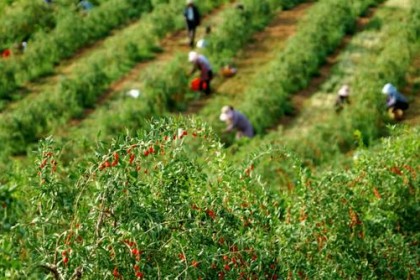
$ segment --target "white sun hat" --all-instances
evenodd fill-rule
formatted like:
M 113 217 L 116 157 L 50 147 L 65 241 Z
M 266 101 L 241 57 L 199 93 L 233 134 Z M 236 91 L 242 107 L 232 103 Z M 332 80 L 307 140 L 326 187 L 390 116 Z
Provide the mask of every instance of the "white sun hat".
M 382 92 L 384 94 L 389 94 L 393 91 L 394 87 L 391 83 L 388 83 L 383 87 Z
M 190 53 L 189 51 L 188 60 L 189 62 L 193 62 L 197 60 L 198 56 L 199 56 L 197 52 L 193 51 L 191 51 Z
M 187 6 L 189 4 L 191 4 L 195 1 L 191 0 L 187 0 L 186 2 Z
M 199 48 L 205 48 L 207 44 L 206 45 L 206 41 L 203 39 L 201 39 L 197 42 L 196 47 Z
M 233 111 L 231 107 L 229 106 L 225 106 L 223 107 L 222 107 L 221 111 L 220 120 L 222 121 L 226 121 L 232 119 L 233 115 Z
M 138 98 L 140 95 L 140 90 L 136 89 L 131 89 L 131 90 L 127 92 L 127 95 L 133 98 Z
M 350 89 L 348 85 L 343 85 L 338 92 L 338 95 L 341 96 L 345 97 L 349 96 Z

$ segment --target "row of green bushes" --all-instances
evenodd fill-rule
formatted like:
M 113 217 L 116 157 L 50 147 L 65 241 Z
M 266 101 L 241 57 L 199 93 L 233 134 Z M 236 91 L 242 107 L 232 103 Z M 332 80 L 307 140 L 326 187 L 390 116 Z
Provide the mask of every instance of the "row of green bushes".
M 332 164 L 338 156 L 360 146 L 364 147 L 369 146 L 376 142 L 379 137 L 385 135 L 387 131 L 385 127 L 390 121 L 387 116 L 385 108 L 385 97 L 380 93 L 383 85 L 390 82 L 398 86 L 403 86 L 405 74 L 414 56 L 413 49 L 416 44 L 416 39 L 412 35 L 417 26 L 413 22 L 408 11 L 385 6 L 379 10 L 372 22 L 380 23 L 381 29 L 377 31 L 367 30 L 360 34 L 362 36 L 366 33 L 364 44 L 370 43 L 371 47 L 363 46 L 359 40 L 349 45 L 349 49 L 344 60 L 339 63 L 335 72 L 325 84 L 327 86 L 331 83 L 335 84 L 335 88 L 341 87 L 340 80 L 348 81 L 352 92 L 351 97 L 352 103 L 348 106 L 338 115 L 332 111 L 319 113 L 327 115 L 322 117 L 322 123 L 317 123 L 312 127 L 307 128 L 303 133 L 288 134 L 288 136 L 284 136 L 282 131 L 271 132 L 262 138 L 257 138 L 242 145 L 234 145 L 231 150 L 239 163 L 251 151 L 260 149 L 260 147 L 270 145 L 285 146 L 303 158 L 307 166 L 316 166 Z M 277 181 L 280 185 L 286 182 L 292 183 L 295 179 L 286 167 L 282 166 L 282 160 L 278 161 L 271 161 L 258 172 L 264 170 L 266 177 L 271 181 Z M 355 48 L 363 48 L 362 53 L 356 65 L 351 65 L 353 57 L 352 53 Z M 348 67 L 354 67 L 350 77 Z
M 116 99 L 96 111 L 94 115 L 74 131 L 67 135 L 66 138 L 75 139 L 95 136 L 97 131 L 101 131 L 102 136 L 109 138 L 125 129 L 135 130 L 142 126 L 153 116 L 162 116 L 172 111 L 176 111 L 185 107 L 188 101 L 186 93 L 189 84 L 188 70 L 185 66 L 187 59 L 185 55 L 178 55 L 173 60 L 166 62 L 164 67 L 158 65 L 142 74 L 141 96 L 136 100 L 127 97 Z M 205 51 L 212 64 L 217 67 L 223 65 L 220 61 L 230 61 L 236 52 L 238 52 L 255 31 L 260 30 L 264 24 L 267 24 L 280 7 L 276 5 L 275 1 L 262 1 L 250 0 L 242 2 L 246 9 L 243 13 L 234 8 L 226 9 L 221 16 L 225 20 L 217 26 L 208 39 L 210 43 L 209 49 Z M 290 1 L 284 1 L 280 4 L 291 7 Z M 235 39 L 232 43 L 232 33 L 235 33 Z
M 143 20 L 137 25 L 116 37 L 98 52 L 93 53 L 89 58 L 80 63 L 77 67 L 72 69 L 72 74 L 61 80 L 52 92 L 45 92 L 32 98 L 25 99 L 13 110 L 1 114 L 0 136 L 3 154 L 24 152 L 29 144 L 44 136 L 53 129 L 66 123 L 69 119 L 82 116 L 85 108 L 93 107 L 99 96 L 103 94 L 112 82 L 120 78 L 132 68 L 139 61 L 151 58 L 155 52 L 159 50 L 157 41 L 169 32 L 181 29 L 184 25 L 182 14 L 183 0 L 174 0 L 169 3 L 156 6 L 152 12 L 144 16 Z M 204 14 L 224 2 L 224 0 L 203 3 L 200 7 Z
M 77 8 L 78 0 L 54 0 L 52 4 L 48 4 L 43 0 L 28 0 L 14 1 L 13 3 L 9 3 L 5 0 L 0 4 L 0 8 L 5 10 L 0 12 L 0 50 L 4 48 L 10 48 L 21 42 L 25 39 L 30 38 L 32 43 L 33 37 L 37 38 L 39 34 L 51 32 L 55 27 L 62 18 L 71 15 L 76 19 L 80 13 L 80 9 Z M 99 6 L 109 0 L 103 0 L 101 1 L 91 1 L 94 5 Z
M 14 44 L 19 43 L 26 37 L 39 30 L 50 30 L 54 28 L 57 19 L 54 15 L 54 10 L 42 0 L 43 1 L 20 1 L 4 8 L 4 10 L 0 12 L 0 50 L 10 47 Z
M 210 128 L 197 121 L 169 119 L 156 122 L 133 138 L 120 136 L 110 146 L 99 143 L 96 151 L 86 154 L 76 163 L 63 168 L 60 161 L 61 147 L 48 140 L 41 143 L 35 166 L 20 171 L 16 176 L 24 177 L 31 173 L 37 180 L 21 179 L 20 191 L 28 201 L 28 205 L 19 223 L 1 237 L 1 272 L 12 278 L 39 278 L 48 274 L 58 279 L 66 279 L 78 274 L 87 279 L 135 278 L 238 279 L 276 279 L 297 278 L 320 279 L 415 279 L 420 272 L 418 266 L 418 186 L 420 182 L 415 154 L 420 148 L 419 137 L 420 131 L 396 131 L 399 136 L 385 141 L 373 152 L 366 152 L 350 170 L 336 169 L 331 173 L 315 175 L 302 167 L 301 159 L 289 151 L 266 150 L 257 154 L 256 159 L 267 154 L 282 157 L 294 170 L 298 179 L 290 187 L 290 191 L 281 196 L 270 192 L 271 182 L 260 179 L 257 167 L 264 160 L 244 161 L 240 167 L 232 162 Z M 200 146 L 202 158 L 192 157 L 189 146 Z
M 86 15 L 86 17 L 67 9 L 59 10 L 57 17 L 61 18 L 57 21 L 54 31 L 48 33 L 44 32 L 40 32 L 33 35 L 24 55 L 12 57 L 7 60 L 0 62 L 0 69 L 4 74 L 0 79 L 0 97 L 4 99 L 10 98 L 14 91 L 28 81 L 52 73 L 56 64 L 58 64 L 61 60 L 72 56 L 78 49 L 110 34 L 111 30 L 128 22 L 144 13 L 152 10 L 153 6 L 168 2 L 168 0 L 153 1 L 149 0 L 145 1 L 110 0 L 95 8 Z M 50 7 L 42 7 L 46 9 Z
M 375 152 L 366 152 L 349 171 L 342 171 L 336 166 L 327 175 L 313 176 L 307 172 L 300 172 L 300 180 L 290 186 L 286 210 L 288 223 L 282 223 L 278 229 L 279 245 L 282 249 L 279 253 L 284 265 L 283 275 L 290 270 L 293 274 L 315 279 L 331 279 L 335 278 L 346 279 L 413 279 L 419 276 L 418 259 L 418 233 L 419 223 L 417 218 L 419 214 L 418 202 L 419 194 L 418 158 L 413 156 L 420 147 L 419 130 L 408 132 L 396 131 L 397 137 L 383 141 Z
M 288 41 L 284 50 L 277 55 L 273 60 L 250 84 L 245 92 L 241 93 L 239 104 L 232 104 L 249 117 L 257 133 L 263 133 L 268 128 L 274 125 L 278 118 L 291 111 L 292 109 L 288 99 L 292 93 L 307 86 L 311 78 L 316 75 L 318 70 L 329 54 L 333 52 L 340 43 L 345 34 L 354 30 L 357 17 L 365 11 L 369 5 L 373 5 L 381 1 L 374 0 L 352 1 L 340 1 L 326 0 L 315 6 L 308 12 L 309 16 L 300 25 L 296 34 Z M 220 110 L 220 104 L 216 100 L 208 105 L 200 114 L 214 124 L 218 123 L 216 112 Z

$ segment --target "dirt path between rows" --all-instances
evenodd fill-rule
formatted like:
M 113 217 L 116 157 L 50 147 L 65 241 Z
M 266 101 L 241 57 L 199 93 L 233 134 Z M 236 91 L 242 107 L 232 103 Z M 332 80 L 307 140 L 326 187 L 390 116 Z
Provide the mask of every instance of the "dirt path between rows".
M 163 51 L 157 54 L 153 59 L 141 62 L 134 66 L 131 71 L 118 80 L 111 84 L 106 92 L 99 97 L 96 103 L 96 106 L 101 106 L 114 95 L 125 89 L 133 88 L 137 86 L 138 82 L 137 81 L 142 71 L 153 65 L 162 64 L 171 59 L 174 58 L 177 53 L 190 51 L 190 48 L 188 44 L 187 34 L 186 30 L 182 30 L 168 34 L 160 43 L 160 47 Z M 220 16 L 221 12 L 229 6 L 233 5 L 236 1 L 232 1 L 212 10 L 208 15 L 204 16 L 201 26 L 197 30 L 196 39 L 200 38 L 204 33 L 204 26 L 209 25 L 216 25 L 221 20 Z M 95 109 L 86 109 L 84 112 L 82 117 L 70 120 L 69 125 L 72 126 L 77 126 L 85 119 L 95 111 Z
M 297 92 L 292 95 L 290 101 L 293 108 L 293 113 L 282 117 L 272 128 L 268 129 L 268 131 L 277 130 L 280 125 L 285 131 L 295 126 L 297 122 L 297 118 L 301 113 L 305 105 L 305 102 L 314 94 L 320 90 L 320 86 L 328 80 L 331 76 L 333 67 L 337 64 L 339 56 L 342 52 L 350 43 L 354 34 L 350 35 L 346 35 L 342 40 L 340 44 L 332 54 L 327 57 L 325 62 L 319 69 L 318 75 L 312 78 L 307 87 Z M 381 6 L 377 6 L 369 9 L 366 15 L 357 19 L 357 23 L 356 33 L 363 31 L 375 14 L 376 10 Z
M 59 64 L 54 68 L 54 72 L 47 76 L 36 79 L 36 81 L 28 82 L 22 87 L 17 90 L 14 98 L 16 102 L 12 101 L 5 105 L 5 108 L 0 109 L 2 111 L 7 111 L 19 106 L 19 101 L 25 98 L 31 98 L 42 92 L 47 92 L 53 90 L 61 78 L 67 75 L 69 75 L 76 65 L 88 57 L 100 48 L 109 40 L 128 29 L 133 27 L 141 21 L 141 16 L 138 20 L 134 20 L 128 23 L 112 29 L 106 37 L 97 40 L 77 50 L 71 57 L 61 60 Z
M 271 22 L 263 31 L 259 32 L 252 37 L 251 42 L 243 49 L 233 61 L 239 72 L 232 78 L 224 79 L 220 77 L 214 81 L 214 93 L 209 97 L 204 97 L 191 103 L 184 114 L 189 115 L 197 113 L 214 98 L 221 98 L 231 100 L 230 104 L 234 105 L 236 99 L 241 98 L 241 94 L 252 80 L 284 47 L 286 40 L 295 34 L 299 22 L 313 3 L 303 3 L 290 10 L 280 11 Z
M 0 114 L 10 111 L 19 106 L 20 106 L 20 100 L 34 98 L 39 94 L 47 92 L 51 92 L 54 90 L 61 78 L 70 75 L 77 65 L 91 55 L 96 51 L 104 46 L 108 40 L 112 40 L 122 32 L 125 32 L 131 28 L 134 28 L 141 21 L 141 17 L 139 20 L 130 23 L 114 30 L 105 38 L 99 40 L 86 47 L 82 48 L 78 51 L 71 58 L 64 60 L 54 69 L 54 73 L 43 78 L 39 78 L 36 82 L 30 82 L 16 92 L 15 100 L 5 105 L 5 108 L 0 109 Z M 167 55 L 177 51 L 188 50 L 186 31 L 183 30 L 170 33 L 160 42 L 163 52 L 157 55 L 155 59 L 151 59 L 136 65 L 132 71 L 121 79 L 111 85 L 105 96 L 99 99 L 100 103 L 108 97 L 108 93 L 121 88 L 125 83 L 125 81 L 129 80 L 136 76 L 144 67 L 157 60 L 164 60 Z M 217 15 L 225 6 L 230 4 L 225 4 L 212 10 L 211 12 L 203 17 L 203 21 L 204 23 Z M 88 114 L 93 110 L 86 110 L 86 114 Z M 198 39 L 201 33 L 197 33 L 197 37 Z M 201 31 L 202 27 L 198 29 Z M 178 45 L 175 44 L 176 41 Z

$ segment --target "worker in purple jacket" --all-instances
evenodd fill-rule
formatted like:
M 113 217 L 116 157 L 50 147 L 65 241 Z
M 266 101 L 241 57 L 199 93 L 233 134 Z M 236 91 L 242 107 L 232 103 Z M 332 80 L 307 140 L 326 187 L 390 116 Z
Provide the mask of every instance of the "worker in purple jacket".
M 382 92 L 383 94 L 387 95 L 387 106 L 388 112 L 391 118 L 399 120 L 403 117 L 403 111 L 407 110 L 409 106 L 407 98 L 399 92 L 398 91 L 390 82 L 383 87 Z
M 194 43 L 197 25 L 198 26 L 200 25 L 201 17 L 198 9 L 194 4 L 193 0 L 187 0 L 187 5 L 184 11 L 184 15 L 186 22 L 188 31 L 188 35 L 190 42 L 190 47 L 192 48 L 194 47 Z
M 238 139 L 245 136 L 251 139 L 254 135 L 254 131 L 253 127 L 247 118 L 243 114 L 236 110 L 231 106 L 224 106 L 221 111 L 220 120 L 225 122 L 227 125 L 225 132 L 230 132 L 236 129 L 236 138 Z
M 191 76 L 195 71 L 199 70 L 200 72 L 200 90 L 204 92 L 208 96 L 211 92 L 210 83 L 213 78 L 213 73 L 212 68 L 208 60 L 205 56 L 193 51 L 192 50 L 189 54 L 188 59 L 190 63 L 193 63 L 193 67 L 190 73 Z

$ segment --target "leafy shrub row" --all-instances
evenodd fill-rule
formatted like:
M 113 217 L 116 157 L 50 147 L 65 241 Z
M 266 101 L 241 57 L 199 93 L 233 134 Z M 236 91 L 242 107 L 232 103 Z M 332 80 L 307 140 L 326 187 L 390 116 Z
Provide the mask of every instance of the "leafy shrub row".
M 412 48 L 416 44 L 411 35 L 416 26 L 406 24 L 412 21 L 407 10 L 397 11 L 388 7 L 383 7 L 371 22 L 382 22 L 382 27 L 372 36 L 372 30 L 366 31 L 366 40 L 374 40 L 374 47 L 363 48 L 363 56 L 358 59 L 360 62 L 354 66 L 353 75 L 349 76 L 346 68 L 351 64 L 352 56 L 350 55 L 338 65 L 341 69 L 326 83 L 333 83 L 344 78 L 349 82 L 352 92 L 352 104 L 346 107 L 340 115 L 335 114 L 331 111 L 323 114 L 330 114 L 322 118 L 322 123 L 318 123 L 298 135 L 284 136 L 282 131 L 278 131 L 267 134 L 264 138 L 256 139 L 239 147 L 233 146 L 231 152 L 236 153 L 235 158 L 239 161 L 251 151 L 258 150 L 260 146 L 275 145 L 285 146 L 300 156 L 308 166 L 319 166 L 328 163 L 332 164 L 337 156 L 359 146 L 363 147 L 371 145 L 386 133 L 385 126 L 389 121 L 385 113 L 385 100 L 381 92 L 383 85 L 390 82 L 396 85 L 403 85 L 404 77 L 413 56 Z M 280 159 L 277 165 L 274 161 L 260 170 L 270 181 L 291 182 L 296 178 L 288 171 L 288 167 L 282 166 Z M 350 44 L 349 48 L 355 47 Z M 392 14 L 393 19 L 389 19 Z M 345 77 L 340 76 L 344 73 Z
M 352 1 L 354 2 L 325 0 L 311 8 L 305 21 L 301 23 L 295 36 L 289 40 L 284 50 L 270 63 L 269 67 L 255 79 L 244 93 L 240 103 L 236 107 L 250 117 L 256 131 L 261 134 L 268 128 L 273 125 L 278 118 L 291 110 L 288 98 L 290 94 L 307 86 L 310 79 L 317 72 L 319 67 L 325 60 L 328 54 L 332 52 L 340 43 L 346 32 L 353 32 L 357 16 L 364 11 L 359 7 L 367 8 L 368 4 L 374 4 L 379 1 L 374 0 Z M 204 117 L 215 120 L 214 112 L 219 110 L 219 104 L 211 104 L 203 113 Z
M 415 43 L 411 36 L 412 31 L 419 26 L 406 24 L 412 19 L 405 13 L 397 17 L 401 22 L 397 22 L 386 19 L 388 25 L 380 42 L 382 49 L 371 57 L 360 64 L 356 71 L 356 75 L 351 85 L 354 97 L 352 97 L 353 103 L 338 116 L 332 116 L 326 119 L 323 123 L 309 132 L 311 136 L 308 140 L 311 145 L 298 145 L 296 142 L 293 146 L 302 151 L 307 157 L 315 162 L 322 163 L 316 157 L 310 156 L 313 152 L 313 148 L 308 148 L 312 146 L 321 151 L 324 159 L 338 151 L 346 152 L 358 145 L 369 146 L 386 133 L 385 126 L 390 123 L 385 111 L 385 97 L 380 93 L 383 86 L 390 82 L 401 87 L 405 81 L 405 74 L 413 57 L 413 47 Z M 392 10 L 389 14 L 397 16 Z M 327 144 L 324 139 L 329 139 Z
M 142 81 L 141 96 L 138 100 L 124 99 L 117 99 L 95 113 L 95 118 L 89 119 L 85 125 L 70 134 L 70 138 L 76 138 L 96 135 L 92 130 L 101 132 L 103 136 L 108 137 L 118 134 L 124 128 L 132 130 L 142 127 L 150 117 L 163 115 L 175 110 L 182 110 L 188 102 L 188 98 L 185 93 L 189 80 L 185 66 L 186 55 L 179 55 L 162 67 L 159 65 L 143 74 Z M 262 28 L 263 24 L 267 24 L 279 7 L 272 0 L 263 2 L 251 0 L 243 2 L 246 11 L 242 13 L 235 9 L 227 9 L 220 17 L 225 19 L 209 37 L 210 47 L 205 51 L 211 62 L 216 65 L 215 69 L 222 65 L 221 61 L 230 61 L 235 54 L 251 36 L 253 32 Z M 282 1 L 281 5 L 292 6 L 288 1 Z M 236 33 L 234 41 L 239 43 L 232 42 L 232 33 Z
M 350 170 L 316 175 L 303 168 L 299 158 L 288 151 L 263 151 L 282 156 L 295 171 L 299 180 L 293 183 L 284 198 L 267 190 L 272 189 L 269 182 L 260 179 L 256 169 L 263 159 L 246 162 L 240 167 L 232 163 L 210 129 L 198 121 L 170 119 L 152 123 L 150 128 L 139 133 L 138 137 L 118 137 L 111 146 L 99 144 L 96 152 L 87 154 L 74 165 L 63 168 L 60 162 L 60 149 L 49 140 L 40 145 L 36 168 L 32 171 L 38 178 L 22 189 L 30 199 L 25 215 L 11 233 L 21 237 L 13 240 L 9 234 L 1 236 L 4 244 L 11 239 L 17 246 L 9 249 L 9 256 L 20 262 L 16 267 L 7 266 L 3 268 L 10 276 L 42 277 L 42 273 L 67 278 L 79 274 L 88 279 L 107 278 L 151 278 L 270 279 L 300 278 L 319 279 L 344 278 L 414 279 L 419 272 L 417 264 L 418 216 L 418 191 L 415 186 L 420 184 L 416 158 L 411 156 L 419 149 L 419 131 L 397 131 L 398 136 L 385 141 L 373 152 L 366 152 Z M 203 158 L 191 156 L 189 145 L 201 146 Z
M 100 95 L 104 93 L 107 87 L 114 81 L 127 73 L 136 62 L 152 57 L 154 52 L 158 51 L 156 40 L 163 37 L 166 33 L 183 27 L 184 23 L 181 16 L 182 6 L 181 1 L 177 0 L 170 3 L 157 6 L 150 14 L 145 15 L 140 25 L 130 29 L 113 40 L 102 50 L 84 61 L 75 69 L 70 77 L 62 79 L 57 87 L 51 92 L 46 92 L 33 98 L 23 100 L 15 110 L 3 113 L 1 117 L 0 136 L 2 140 L 3 152 L 24 152 L 28 144 L 38 139 L 59 125 L 64 123 L 70 118 L 80 116 L 85 108 L 92 107 Z M 201 7 L 204 12 L 208 11 L 223 2 L 222 0 L 209 2 Z
M 21 42 L 25 37 L 30 35 L 38 30 L 46 30 L 54 28 L 56 18 L 54 16 L 54 10 L 42 1 L 21 1 L 18 3 L 5 7 L 4 11 L 1 11 L 0 18 L 0 50 L 9 47 L 15 43 Z
M 349 171 L 342 172 L 336 167 L 329 174 L 313 177 L 309 174 L 304 174 L 302 181 L 292 186 L 286 211 L 288 223 L 282 223 L 278 229 L 280 246 L 282 250 L 279 254 L 284 262 L 283 275 L 291 270 L 295 276 L 302 275 L 312 279 L 353 278 L 391 279 L 396 278 L 416 278 L 418 274 L 417 259 L 418 220 L 419 210 L 416 206 L 418 199 L 418 190 L 414 187 L 419 184 L 418 161 L 413 155 L 419 148 L 419 131 L 417 130 L 395 139 L 383 141 L 377 152 L 368 152 L 359 158 L 356 165 Z
M 9 98 L 13 91 L 28 81 L 53 72 L 54 66 L 62 60 L 69 57 L 82 47 L 108 35 L 112 29 L 117 27 L 137 17 L 143 13 L 148 12 L 152 9 L 152 4 L 151 0 L 144 1 L 110 0 L 90 11 L 88 15 L 82 16 L 78 13 L 65 9 L 59 13 L 60 19 L 56 24 L 55 28 L 52 32 L 36 34 L 25 52 L 23 56 L 13 57 L 0 63 L 0 67 L 7 75 L 0 78 L 0 98 Z M 167 3 L 163 0 L 158 2 Z

